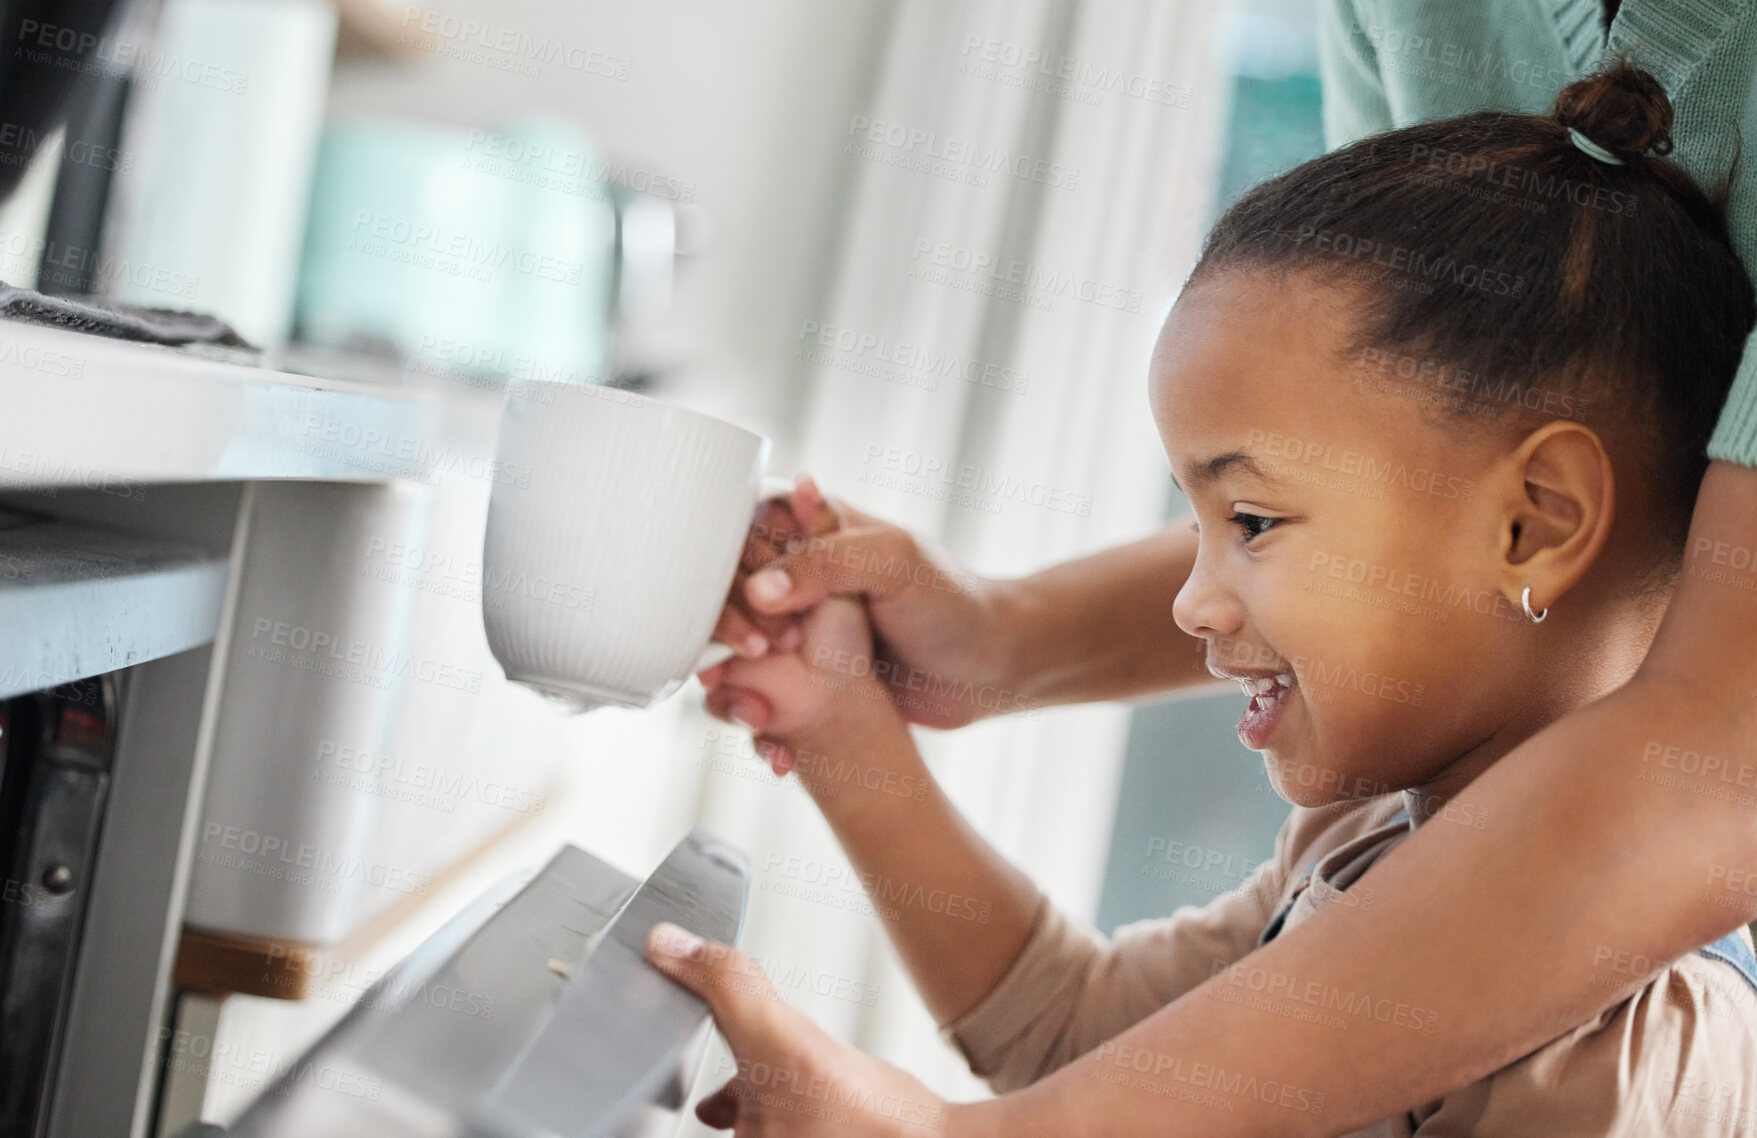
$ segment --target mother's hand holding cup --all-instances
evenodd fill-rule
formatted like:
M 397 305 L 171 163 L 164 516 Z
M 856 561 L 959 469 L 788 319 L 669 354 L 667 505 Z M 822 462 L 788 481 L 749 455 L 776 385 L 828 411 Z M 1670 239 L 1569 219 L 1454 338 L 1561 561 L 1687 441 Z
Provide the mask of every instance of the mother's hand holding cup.
M 789 504 L 775 501 L 762 504 L 745 548 L 739 576 L 720 621 L 720 639 L 731 643 L 756 632 L 771 650 L 789 651 L 799 646 L 798 620 L 829 595 L 863 597 L 876 636 L 875 671 L 888 682 L 904 719 L 931 728 L 956 728 L 997 712 L 996 701 L 980 698 L 1006 686 L 1019 622 L 1010 618 L 1005 586 L 964 571 L 947 555 L 906 530 L 821 496 L 809 477 L 803 475 Z M 711 713 L 761 733 L 773 713 L 762 694 L 723 682 L 725 668 L 715 667 L 702 674 Z M 778 774 L 788 765 L 785 749 L 769 749 Z M 923 688 L 936 695 L 920 699 Z

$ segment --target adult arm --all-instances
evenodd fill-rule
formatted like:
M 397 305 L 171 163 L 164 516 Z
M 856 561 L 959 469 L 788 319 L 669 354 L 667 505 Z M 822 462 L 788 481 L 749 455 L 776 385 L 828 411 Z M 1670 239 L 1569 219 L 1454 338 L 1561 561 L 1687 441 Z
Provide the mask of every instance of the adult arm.
M 1393 127 L 1394 123 L 1372 35 L 1374 27 L 1356 17 L 1353 0 L 1319 0 L 1317 25 L 1324 133 L 1331 148 Z
M 788 513 L 772 509 L 757 518 L 741 575 L 722 620 L 721 638 L 733 643 L 758 627 L 783 652 L 798 645 L 781 630 L 830 594 L 864 595 L 877 638 L 880 673 L 890 684 L 905 719 L 939 729 L 961 726 L 991 715 L 1052 705 L 1136 697 L 1214 682 L 1204 663 L 1203 644 L 1177 627 L 1171 607 L 1193 563 L 1198 538 L 1186 519 L 1144 539 L 1012 580 L 978 578 L 922 538 L 836 502 L 839 529 L 806 537 Z M 773 712 L 759 692 L 721 683 L 717 669 L 704 674 L 711 712 L 762 730 Z

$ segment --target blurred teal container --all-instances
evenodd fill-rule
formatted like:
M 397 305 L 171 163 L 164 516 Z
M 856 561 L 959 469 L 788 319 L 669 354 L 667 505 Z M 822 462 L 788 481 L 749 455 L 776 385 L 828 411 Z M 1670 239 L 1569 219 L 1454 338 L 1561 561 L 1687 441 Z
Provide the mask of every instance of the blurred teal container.
M 416 369 L 436 372 L 489 374 L 514 379 L 602 383 L 608 364 L 616 221 L 604 160 L 588 135 L 570 122 L 532 118 L 498 130 L 473 131 L 405 121 L 356 119 L 330 125 L 319 150 L 298 293 L 298 335 L 307 342 L 342 348 L 389 345 Z

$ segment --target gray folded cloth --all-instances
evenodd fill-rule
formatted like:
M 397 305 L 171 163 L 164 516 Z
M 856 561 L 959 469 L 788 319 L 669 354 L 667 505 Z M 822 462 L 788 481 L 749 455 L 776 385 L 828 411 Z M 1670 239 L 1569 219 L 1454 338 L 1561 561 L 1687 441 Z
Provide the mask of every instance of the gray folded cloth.
M 114 338 L 167 345 L 204 344 L 253 350 L 252 346 L 223 321 L 210 315 L 168 309 L 100 304 L 93 299 L 49 295 L 0 283 L 0 317 Z

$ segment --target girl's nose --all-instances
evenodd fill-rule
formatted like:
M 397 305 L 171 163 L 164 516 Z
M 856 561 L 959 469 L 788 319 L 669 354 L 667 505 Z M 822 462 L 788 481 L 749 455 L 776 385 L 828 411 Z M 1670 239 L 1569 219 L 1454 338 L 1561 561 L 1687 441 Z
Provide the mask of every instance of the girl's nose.
M 1243 610 L 1234 593 L 1224 585 L 1213 564 L 1213 554 L 1205 548 L 1200 550 L 1190 574 L 1174 600 L 1173 616 L 1178 626 L 1191 636 L 1211 639 L 1236 635 L 1243 625 Z

